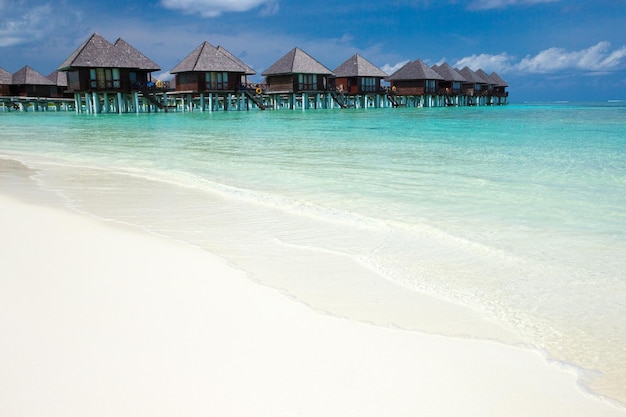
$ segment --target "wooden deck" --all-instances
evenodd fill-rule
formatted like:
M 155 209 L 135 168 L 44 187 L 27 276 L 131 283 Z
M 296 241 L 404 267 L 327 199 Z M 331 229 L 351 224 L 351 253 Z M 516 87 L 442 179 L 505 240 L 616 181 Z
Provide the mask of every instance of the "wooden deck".
M 334 90 L 302 92 L 270 92 L 245 89 L 236 91 L 220 92 L 167 91 L 162 89 L 146 91 L 137 91 L 130 94 L 126 93 L 102 92 L 76 93 L 73 99 L 65 98 L 18 97 L 0 96 L 0 111 L 72 111 L 91 114 L 106 113 L 140 113 L 163 112 L 221 111 L 274 110 L 289 109 L 293 110 L 322 109 L 427 107 L 507 105 L 507 94 L 482 95 L 452 94 L 423 94 L 419 95 L 399 94 L 391 91 L 381 90 L 374 93 L 351 94 Z
M 0 111 L 8 112 L 9 111 L 73 111 L 75 103 L 74 99 L 62 98 L 24 97 L 0 96 Z

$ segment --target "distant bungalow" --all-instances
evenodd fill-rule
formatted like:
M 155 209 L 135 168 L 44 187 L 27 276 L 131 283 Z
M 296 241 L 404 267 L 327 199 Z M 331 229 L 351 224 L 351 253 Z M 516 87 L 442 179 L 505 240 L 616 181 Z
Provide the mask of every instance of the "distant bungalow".
M 350 104 L 355 107 L 382 107 L 381 102 L 385 95 L 385 91 L 382 86 L 382 82 L 388 75 L 365 58 L 358 54 L 355 54 L 339 66 L 333 71 L 334 75 L 334 84 L 337 91 L 343 95 L 338 98 L 345 102 L 347 100 L 344 93 L 353 98 Z
M 56 81 L 44 76 L 29 66 L 25 66 L 12 74 L 0 67 L 0 97 L 5 97 L 0 99 L 0 104 L 4 109 L 27 110 L 31 107 L 34 111 L 45 110 L 52 106 L 56 111 L 63 107 L 68 110 L 69 101 L 54 99 L 64 97 L 63 92 L 66 87 L 60 87 Z
M 87 113 L 95 113 L 112 111 L 140 111 L 140 107 L 151 103 L 163 107 L 148 94 L 153 85 L 151 78 L 151 72 L 160 71 L 160 67 L 136 49 L 120 38 L 113 44 L 95 33 L 59 66 L 58 71 L 67 72 L 68 88 L 68 93 L 73 93 L 77 104 L 77 109 L 81 109 L 83 100 Z M 143 92 L 141 103 L 140 102 L 139 92 Z
M 388 75 L 359 54 L 353 55 L 332 71 L 298 47 L 294 48 L 261 73 L 265 80 L 253 85 L 247 79 L 257 72 L 221 46 L 216 47 L 204 41 L 169 72 L 175 76 L 173 81 L 153 80 L 152 73 L 160 70 L 159 66 L 121 38 L 111 43 L 95 32 L 63 62 L 55 72 L 46 77 L 26 66 L 13 75 L 0 67 L 0 110 L 38 108 L 37 103 L 19 106 L 20 97 L 35 96 L 38 102 L 43 96 L 64 104 L 64 97 L 74 97 L 70 100 L 77 112 L 97 113 L 104 112 L 146 112 L 172 109 L 190 111 L 198 109 L 202 111 L 266 109 L 348 108 L 417 107 L 507 104 L 507 83 L 495 72 L 489 75 L 481 69 L 474 71 L 468 67 L 458 70 L 445 63 L 430 67 L 419 59 L 408 62 L 392 74 Z
M 443 96 L 446 105 L 459 105 L 459 99 L 462 93 L 461 84 L 467 80 L 459 72 L 446 63 L 442 63 L 441 65 L 433 65 L 432 69 L 444 78 L 439 83 L 439 95 Z
M 194 50 L 170 71 L 175 77 L 176 93 L 184 95 L 183 102 L 187 109 L 193 108 L 193 98 L 198 96 L 200 109 L 216 110 L 222 106 L 226 111 L 233 107 L 233 94 L 241 93 L 247 90 L 247 76 L 257 74 L 254 70 L 225 49 L 220 46 L 216 47 L 205 41 Z
M 508 97 L 508 93 L 506 89 L 508 85 L 496 72 L 492 72 L 489 76 L 492 81 L 493 81 L 494 85 L 493 96 L 497 100 L 496 104 L 500 105 L 502 104 L 506 104 L 506 98 Z
M 398 104 L 406 106 L 431 106 L 435 105 L 434 100 L 438 92 L 437 90 L 438 82 L 444 80 L 444 78 L 422 61 L 418 59 L 409 62 L 403 66 L 387 78 L 391 85 L 391 89 L 398 97 Z
M 11 96 L 10 86 L 12 85 L 12 74 L 3 68 L 0 67 L 0 97 L 9 96 Z
M 29 66 L 25 66 L 13 74 L 12 79 L 11 93 L 16 96 L 31 97 L 52 97 L 52 95 L 56 90 L 56 83 L 55 83 Z
M 339 66 L 333 71 L 335 78 L 335 85 L 340 91 L 344 91 L 349 94 L 358 94 L 379 93 L 383 91 L 381 81 L 389 75 L 358 54 L 355 54 Z

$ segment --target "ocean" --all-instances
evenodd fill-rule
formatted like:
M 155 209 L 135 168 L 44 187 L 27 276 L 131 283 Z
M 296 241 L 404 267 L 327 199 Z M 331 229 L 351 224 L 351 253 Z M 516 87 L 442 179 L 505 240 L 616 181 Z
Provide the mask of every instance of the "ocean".
M 206 249 L 248 273 L 251 280 L 275 288 L 321 312 L 374 324 L 460 337 L 484 338 L 540 350 L 550 362 L 575 369 L 585 390 L 626 405 L 626 169 L 626 102 L 507 105 L 500 107 L 374 109 L 82 115 L 62 112 L 28 113 L 0 112 L 0 157 L 18 160 L 33 170 L 33 178 L 41 188 L 56 193 L 67 206 L 102 219 L 131 225 Z

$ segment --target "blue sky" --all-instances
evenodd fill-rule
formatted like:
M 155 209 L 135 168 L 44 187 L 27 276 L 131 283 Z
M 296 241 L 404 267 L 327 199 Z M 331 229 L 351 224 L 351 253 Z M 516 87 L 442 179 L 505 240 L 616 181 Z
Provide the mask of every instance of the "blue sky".
M 571 100 L 626 100 L 626 0 L 395 0 L 379 1 L 357 0 L 135 0 L 80 0 L 0 0 L 0 66 L 13 73 L 27 64 L 47 76 L 95 31 L 112 42 L 121 37 L 153 60 L 167 72 L 203 41 L 224 47 L 253 67 L 259 74 L 295 46 L 301 48 L 332 70 L 353 54 L 359 53 L 389 74 L 409 60 L 420 59 L 431 65 L 445 61 L 451 65 L 498 72 L 510 85 L 510 99 L 514 102 Z

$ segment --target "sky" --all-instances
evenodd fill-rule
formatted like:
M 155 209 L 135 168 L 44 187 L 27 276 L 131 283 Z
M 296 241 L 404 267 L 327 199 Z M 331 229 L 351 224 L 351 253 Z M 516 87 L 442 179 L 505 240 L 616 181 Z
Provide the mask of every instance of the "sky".
M 86 40 L 95 32 L 112 42 L 121 37 L 159 65 L 163 71 L 154 74 L 160 79 L 168 79 L 170 70 L 204 41 L 222 46 L 255 69 L 258 75 L 252 81 L 261 81 L 260 73 L 296 46 L 332 70 L 357 52 L 390 75 L 409 60 L 419 59 L 430 65 L 446 62 L 454 67 L 482 68 L 488 73 L 495 71 L 509 83 L 510 102 L 589 101 L 626 100 L 626 0 L 391 0 L 381 1 L 359 0 L 237 0 L 0 0 L 0 67 L 12 73 L 27 65 L 45 75 L 50 74 Z

